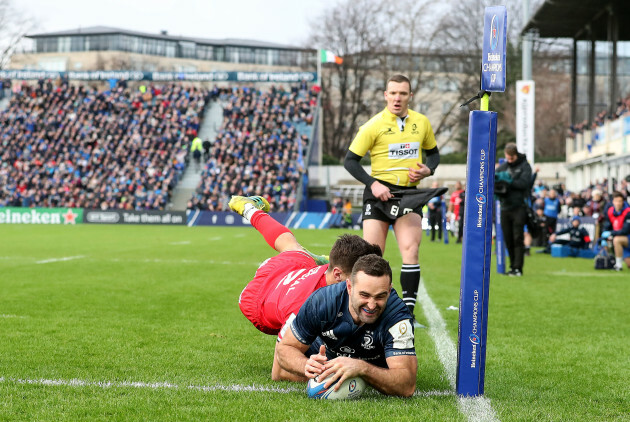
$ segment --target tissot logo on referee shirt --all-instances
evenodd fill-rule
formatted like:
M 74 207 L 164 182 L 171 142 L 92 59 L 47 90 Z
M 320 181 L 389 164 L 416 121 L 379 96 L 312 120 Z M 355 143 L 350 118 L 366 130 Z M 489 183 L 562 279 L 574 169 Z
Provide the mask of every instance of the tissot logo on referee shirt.
M 388 145 L 389 151 L 389 159 L 419 158 L 419 150 L 420 146 L 419 142 L 412 142 L 410 143 L 396 143 Z

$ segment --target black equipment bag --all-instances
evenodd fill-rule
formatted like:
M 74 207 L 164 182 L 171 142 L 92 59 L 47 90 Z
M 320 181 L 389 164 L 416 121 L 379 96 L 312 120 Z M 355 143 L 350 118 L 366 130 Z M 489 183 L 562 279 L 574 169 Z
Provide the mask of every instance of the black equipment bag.
M 594 269 L 613 269 L 615 264 L 615 256 L 608 254 L 604 248 L 602 248 L 599 253 L 595 256 L 594 260 Z

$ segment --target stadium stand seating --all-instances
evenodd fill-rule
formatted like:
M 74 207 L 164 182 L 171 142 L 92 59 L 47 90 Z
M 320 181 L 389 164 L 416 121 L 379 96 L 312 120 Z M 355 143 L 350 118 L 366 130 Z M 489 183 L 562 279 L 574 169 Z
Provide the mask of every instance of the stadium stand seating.
M 99 91 L 84 85 L 70 85 L 63 81 L 40 81 L 35 84 L 22 83 L 17 86 L 8 107 L 0 113 L 0 206 L 47 207 L 74 207 L 111 209 L 162 210 L 167 206 L 170 194 L 185 166 L 189 139 L 199 128 L 199 120 L 209 96 L 208 90 L 174 84 L 160 86 L 150 85 L 141 90 L 132 90 L 122 83 L 109 90 Z
M 316 105 L 316 92 L 295 87 L 290 90 L 274 87 L 264 91 L 253 87 L 235 87 L 228 89 L 222 89 L 218 96 L 223 105 L 223 123 L 216 138 L 213 142 L 200 182 L 187 208 L 214 211 L 227 210 L 227 204 L 231 195 L 262 195 L 269 201 L 272 211 L 281 212 L 292 210 L 297 198 L 300 176 L 305 171 L 303 164 Z
M 575 137 L 575 135 L 583 132 L 588 129 L 595 129 L 601 126 L 606 122 L 616 120 L 630 111 L 630 94 L 624 98 L 618 100 L 615 111 L 611 113 L 609 111 L 605 110 L 600 111 L 596 116 L 589 128 L 589 126 L 586 120 L 574 125 L 569 125 L 567 135 L 570 137 Z

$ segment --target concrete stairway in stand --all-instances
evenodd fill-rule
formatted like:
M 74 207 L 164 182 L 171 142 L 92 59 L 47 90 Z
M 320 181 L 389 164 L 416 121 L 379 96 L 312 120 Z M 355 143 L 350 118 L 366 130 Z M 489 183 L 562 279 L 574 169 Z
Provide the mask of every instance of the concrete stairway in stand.
M 189 163 L 180 181 L 176 187 L 171 198 L 170 209 L 179 211 L 186 210 L 187 204 L 193 195 L 200 181 L 204 165 L 203 158 L 201 164 L 196 165 L 190 153 Z M 212 101 L 207 105 L 198 136 L 204 141 L 207 140 L 213 142 L 222 123 L 223 115 L 223 109 L 219 101 Z

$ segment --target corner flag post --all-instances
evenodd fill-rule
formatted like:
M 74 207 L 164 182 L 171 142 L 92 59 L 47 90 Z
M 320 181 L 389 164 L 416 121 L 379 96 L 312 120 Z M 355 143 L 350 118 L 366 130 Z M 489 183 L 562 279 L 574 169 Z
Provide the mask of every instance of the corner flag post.
M 440 224 L 442 225 L 442 230 L 444 238 L 444 244 L 449 244 L 449 231 L 447 227 L 447 218 L 446 220 L 447 210 L 446 204 L 443 200 L 441 203 L 442 217 Z
M 481 110 L 470 112 L 468 145 L 467 180 L 464 219 L 464 229 L 460 294 L 456 391 L 459 396 L 478 396 L 484 394 L 487 322 L 488 312 L 490 271 L 492 248 L 492 219 L 494 208 L 494 177 L 496 156 L 497 114 L 489 111 L 489 92 L 505 92 L 505 64 L 507 14 L 505 6 L 494 6 L 485 8 L 481 90 L 477 96 L 481 101 Z

